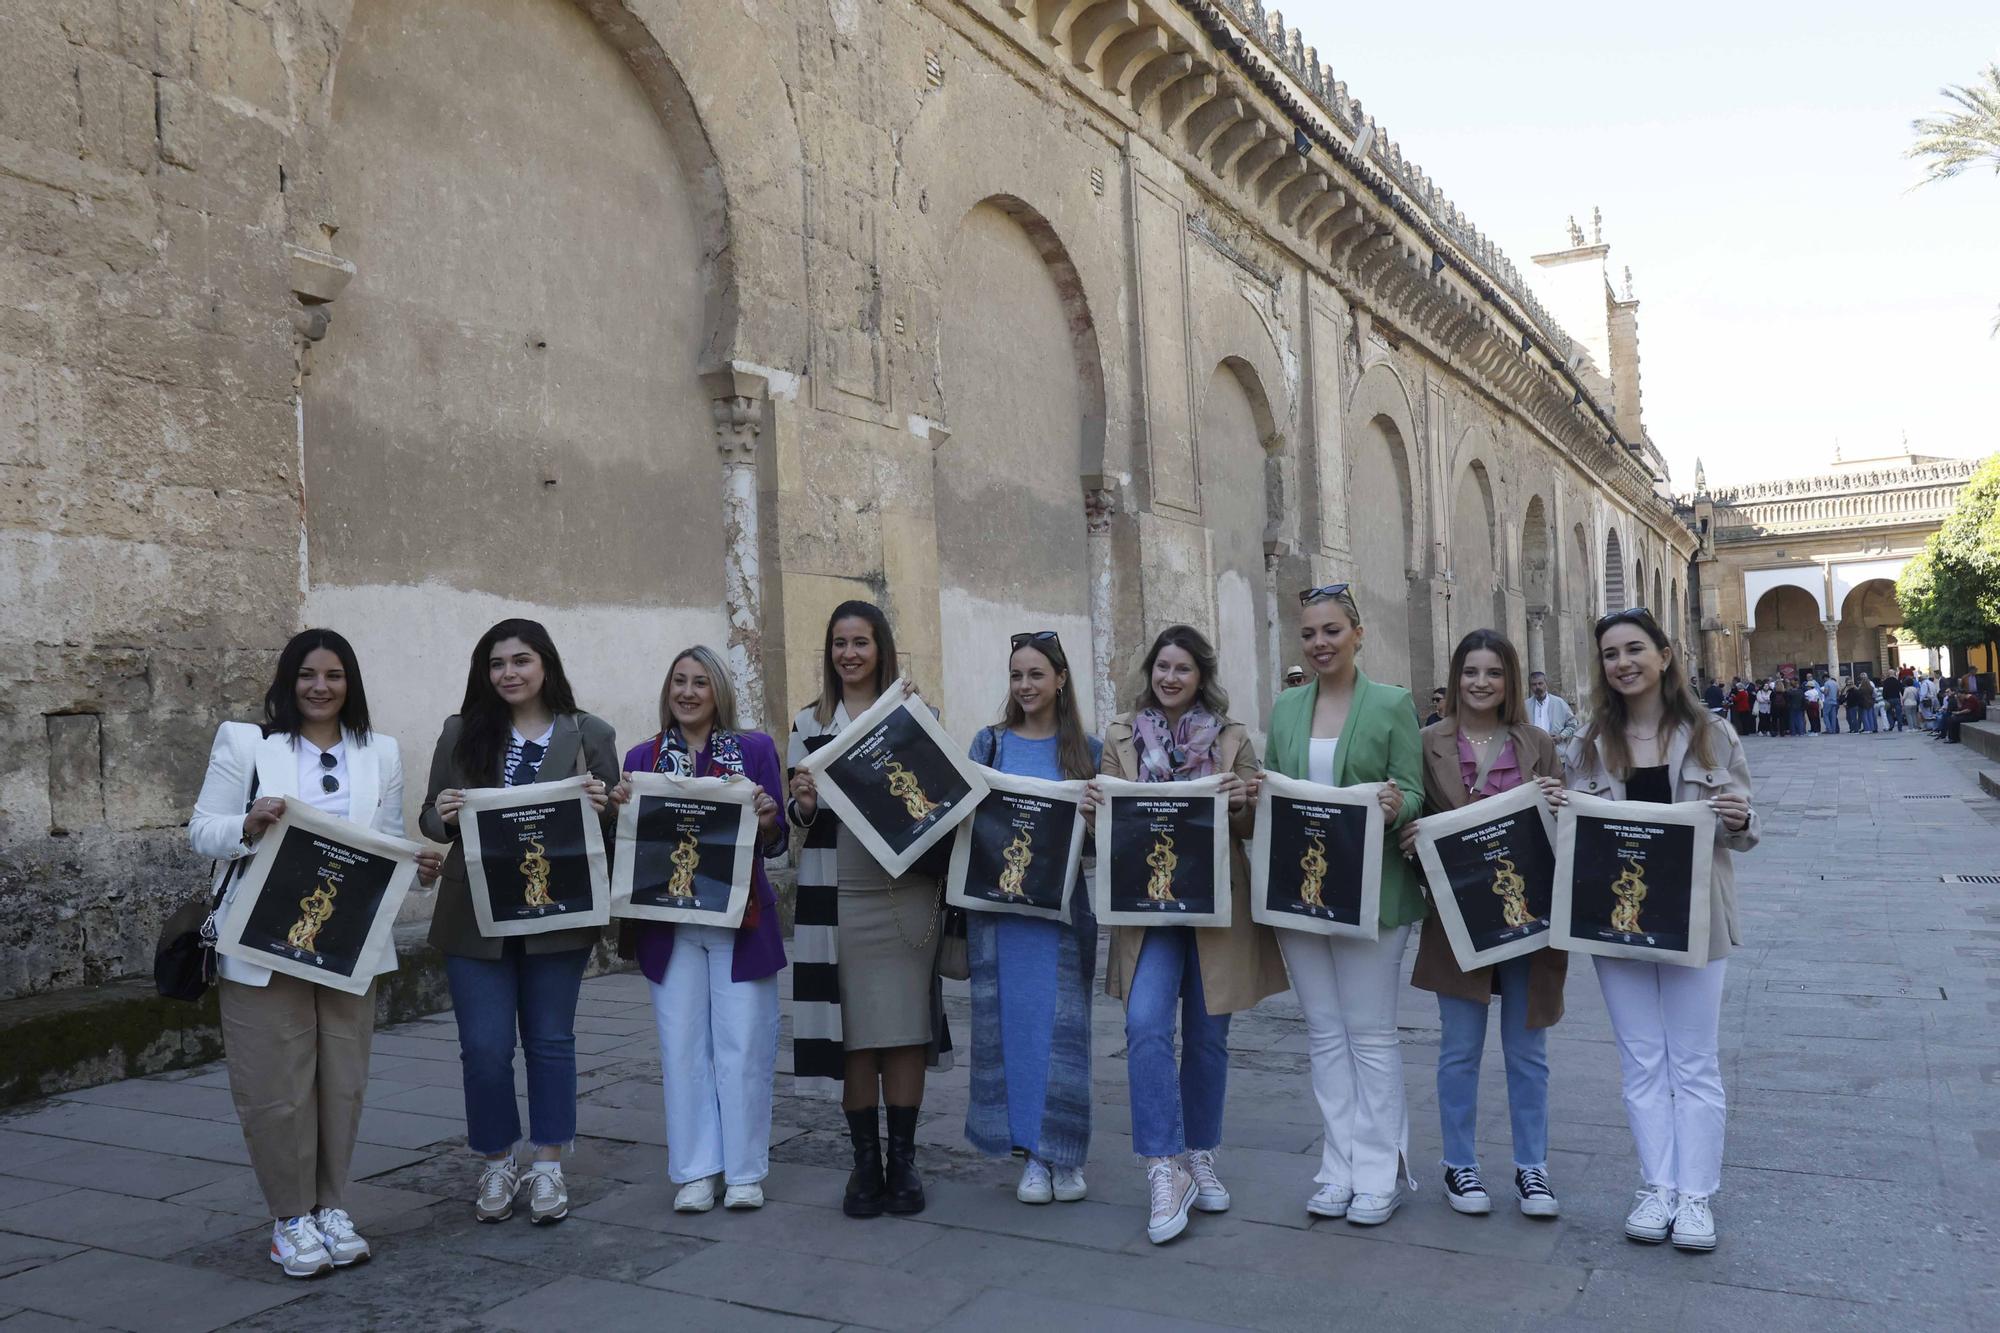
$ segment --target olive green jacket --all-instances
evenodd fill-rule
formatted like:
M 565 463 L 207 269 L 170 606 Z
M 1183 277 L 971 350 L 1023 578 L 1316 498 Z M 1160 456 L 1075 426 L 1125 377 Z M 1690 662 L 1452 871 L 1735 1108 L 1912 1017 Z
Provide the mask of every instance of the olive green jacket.
M 1408 690 L 1375 682 L 1357 670 L 1353 700 L 1339 740 L 1332 785 L 1341 786 L 1393 780 L 1403 793 L 1402 811 L 1387 832 L 1382 868 L 1379 925 L 1386 930 L 1420 920 L 1429 912 L 1414 869 L 1395 850 L 1395 831 L 1420 815 L 1423 804 L 1423 762 L 1418 719 Z M 1282 692 L 1273 707 L 1268 738 L 1267 768 L 1290 778 L 1307 781 L 1312 720 L 1318 693 L 1317 680 Z

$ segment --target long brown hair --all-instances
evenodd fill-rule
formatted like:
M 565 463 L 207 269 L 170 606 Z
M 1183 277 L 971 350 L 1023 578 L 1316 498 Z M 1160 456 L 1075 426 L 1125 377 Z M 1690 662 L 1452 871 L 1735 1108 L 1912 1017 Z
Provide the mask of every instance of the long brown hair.
M 1500 660 L 1503 668 L 1504 686 L 1498 721 L 1505 727 L 1527 721 L 1523 699 L 1522 676 L 1518 655 L 1511 642 L 1495 630 L 1482 628 L 1469 632 L 1458 644 L 1452 656 L 1442 716 L 1447 719 L 1455 718 L 1459 692 L 1458 685 L 1467 659 L 1472 651 L 1486 650 L 1493 652 Z
M 1097 775 L 1098 765 L 1091 757 L 1088 736 L 1081 720 L 1074 677 L 1059 638 L 1052 633 L 1045 638 L 1033 638 L 1009 650 L 1009 664 L 1014 653 L 1029 649 L 1043 656 L 1053 669 L 1065 675 L 1065 681 L 1056 693 L 1057 747 L 1059 767 L 1069 779 L 1089 779 Z M 1015 730 L 1025 723 L 1025 713 L 1009 687 L 998 724 L 1002 729 Z
M 1134 702 L 1134 709 L 1161 708 L 1152 691 L 1151 674 L 1158 656 L 1166 646 L 1179 647 L 1192 658 L 1200 676 L 1196 702 L 1221 721 L 1227 717 L 1228 696 L 1217 678 L 1218 657 L 1215 649 L 1199 631 L 1187 624 L 1174 624 L 1160 631 L 1141 663 Z
M 1631 764 L 1625 733 L 1627 718 L 1623 695 L 1611 689 L 1604 671 L 1601 644 L 1602 634 L 1619 624 L 1630 624 L 1640 629 L 1667 656 L 1660 680 L 1664 722 L 1689 730 L 1691 751 L 1702 765 L 1711 765 L 1715 762 L 1710 725 L 1712 718 L 1693 692 L 1679 658 L 1664 630 L 1646 608 L 1636 608 L 1604 616 L 1597 622 L 1592 641 L 1598 645 L 1598 670 L 1593 678 L 1591 719 L 1580 737 L 1586 754 L 1594 744 L 1601 747 L 1607 771 L 1623 782 L 1629 775 Z
M 845 601 L 835 607 L 827 622 L 823 648 L 822 692 L 814 708 L 815 719 L 821 727 L 830 724 L 843 696 L 841 679 L 833 663 L 832 648 L 834 626 L 843 619 L 861 619 L 868 623 L 874 636 L 878 659 L 875 675 L 875 687 L 878 698 L 899 676 L 898 655 L 893 633 L 885 613 L 874 603 L 857 599 Z

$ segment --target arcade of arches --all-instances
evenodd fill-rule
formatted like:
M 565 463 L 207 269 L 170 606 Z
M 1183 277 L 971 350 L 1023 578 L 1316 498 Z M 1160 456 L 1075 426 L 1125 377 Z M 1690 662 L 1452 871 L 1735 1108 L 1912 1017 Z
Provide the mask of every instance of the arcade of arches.
M 0 319 L 0 448 L 26 501 L 0 519 L 9 618 L 0 628 L 0 835 L 11 861 L 4 997 L 143 969 L 159 919 L 195 882 L 180 830 L 217 720 L 252 715 L 274 652 L 302 624 L 331 624 L 357 643 L 377 726 L 402 743 L 410 802 L 478 631 L 505 615 L 540 618 L 560 646 L 579 701 L 632 740 L 656 728 L 659 675 L 675 649 L 699 641 L 726 651 L 748 722 L 777 730 L 817 689 L 824 617 L 848 596 L 885 605 L 911 675 L 963 738 L 1001 704 L 1009 631 L 1058 629 L 1095 725 L 1128 704 L 1134 661 L 1161 625 L 1187 619 L 1216 637 L 1234 711 L 1260 731 L 1296 640 L 1299 587 L 1353 581 L 1373 677 L 1426 690 L 1465 629 L 1500 627 L 1568 694 L 1582 688 L 1594 615 L 1645 598 L 1683 635 L 1695 537 L 1658 488 L 1665 476 L 1629 402 L 1581 348 L 1604 330 L 1558 326 L 1505 258 L 1385 135 L 1372 134 L 1368 173 L 1346 166 L 1367 122 L 1343 82 L 1247 0 L 1224 0 L 1225 20 L 1264 52 L 1260 74 L 1168 0 L 660 6 L 638 0 L 280 0 L 235 9 L 227 40 L 163 53 L 124 34 L 182 32 L 176 0 L 126 0 L 135 24 L 72 25 L 35 6 L 11 30 L 64 55 L 17 95 L 52 109 L 3 131 L 29 137 L 0 186 L 49 233 L 34 249 L 0 248 L 0 286 L 44 322 Z M 1282 95 L 1339 147 L 1298 155 Z M 1611 318 L 1603 282 L 1581 319 Z

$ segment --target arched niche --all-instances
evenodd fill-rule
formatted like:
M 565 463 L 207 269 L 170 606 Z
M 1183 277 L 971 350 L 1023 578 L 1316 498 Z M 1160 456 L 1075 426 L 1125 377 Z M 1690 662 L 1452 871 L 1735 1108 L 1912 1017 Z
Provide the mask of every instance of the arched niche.
M 948 250 L 940 339 L 942 390 L 949 436 L 935 453 L 935 506 L 943 673 L 940 701 L 948 726 L 964 738 L 996 716 L 1006 692 L 1009 633 L 1054 628 L 1071 665 L 1085 722 L 1095 722 L 1089 559 L 1081 483 L 1087 457 L 1102 446 L 1102 377 L 1094 322 L 1061 241 L 1043 216 L 1018 198 L 995 196 L 963 215 Z
M 1604 551 L 1604 605 L 1607 613 L 1624 610 L 1629 606 L 1626 582 L 1626 573 L 1619 535 L 1616 528 L 1607 530 Z
M 1496 559 L 1496 521 L 1493 488 L 1484 461 L 1474 458 L 1461 469 L 1453 497 L 1451 557 L 1454 579 L 1449 635 L 1452 645 L 1471 629 L 1486 627 L 1506 632 L 1506 618 L 1500 571 Z
M 1892 661 L 1892 631 L 1903 623 L 1903 616 L 1895 594 L 1895 584 L 1890 579 L 1879 577 L 1856 582 L 1847 592 L 1842 603 L 1838 635 L 1842 661 L 1863 661 L 1869 663 L 1873 674 L 1880 674 Z
M 1772 587 L 1762 594 L 1754 608 L 1756 629 L 1751 633 L 1751 660 L 1753 672 L 1761 678 L 1776 673 L 1780 666 L 1789 664 L 1800 668 L 1823 661 L 1825 653 L 1825 636 L 1819 621 L 1817 602 L 1803 590 L 1793 585 L 1781 584 Z
M 456 668 L 482 629 L 509 614 L 541 619 L 555 638 L 582 705 L 628 729 L 655 724 L 660 666 L 687 643 L 724 644 L 723 528 L 711 401 L 698 376 L 733 335 L 735 278 L 726 193 L 705 130 L 671 59 L 622 5 L 594 0 L 356 0 L 342 32 L 324 132 L 324 197 L 339 225 L 332 245 L 356 266 L 324 340 L 309 349 L 302 394 L 308 621 L 342 627 L 367 659 L 383 725 L 420 754 L 457 702 Z
M 1280 441 L 1268 394 L 1259 375 L 1245 358 L 1231 356 L 1214 367 L 1200 393 L 1199 430 L 1204 520 L 1209 532 L 1220 678 L 1239 717 L 1266 718 L 1282 666 L 1275 663 L 1274 627 L 1264 544 L 1270 518 L 1265 475 L 1271 451 Z

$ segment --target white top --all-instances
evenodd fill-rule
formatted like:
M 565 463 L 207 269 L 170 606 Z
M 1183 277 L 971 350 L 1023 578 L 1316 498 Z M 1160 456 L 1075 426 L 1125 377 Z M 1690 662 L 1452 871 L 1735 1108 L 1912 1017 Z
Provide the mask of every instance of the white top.
M 1307 776 L 1310 781 L 1324 785 L 1334 785 L 1335 759 L 1339 738 L 1311 738 L 1309 742 L 1308 771 Z
M 343 740 L 324 752 L 300 735 L 295 746 L 298 764 L 298 799 L 323 813 L 339 818 L 348 818 L 350 807 L 351 777 L 346 760 L 346 747 Z M 335 778 L 338 787 L 332 792 L 326 791 L 323 779 L 328 773 Z M 336 761 L 333 769 L 326 768 L 321 758 L 322 754 L 331 755 Z

